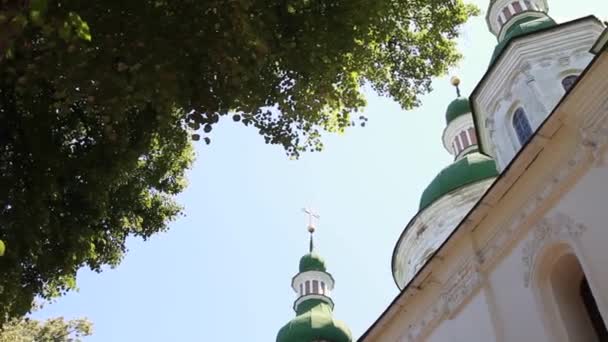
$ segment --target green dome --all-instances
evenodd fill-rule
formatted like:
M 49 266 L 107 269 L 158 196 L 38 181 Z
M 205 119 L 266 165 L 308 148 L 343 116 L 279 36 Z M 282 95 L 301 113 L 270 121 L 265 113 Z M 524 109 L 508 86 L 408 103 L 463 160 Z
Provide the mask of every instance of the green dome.
M 450 124 L 449 123 L 458 117 L 467 114 L 471 112 L 468 98 L 464 97 L 458 97 L 449 104 L 446 111 L 446 123 Z
M 325 262 L 319 255 L 314 252 L 312 252 L 305 255 L 300 259 L 299 268 L 299 272 L 314 271 L 326 271 Z
M 507 45 L 512 39 L 544 29 L 558 25 L 553 19 L 548 16 L 541 17 L 543 18 L 533 17 L 524 17 L 518 20 L 507 29 L 503 38 L 495 48 L 491 61 L 492 64 L 503 51 Z
M 421 197 L 420 204 L 420 211 L 444 195 L 465 185 L 498 176 L 498 174 L 494 160 L 476 151 L 466 155 L 442 170 L 424 191 Z
M 321 300 L 315 299 L 311 299 L 301 303 L 298 307 L 298 315 L 279 330 L 277 337 L 276 342 L 308 342 L 320 340 L 335 342 L 352 342 L 351 332 L 343 322 L 336 320 L 332 317 L 332 310 L 330 305 Z

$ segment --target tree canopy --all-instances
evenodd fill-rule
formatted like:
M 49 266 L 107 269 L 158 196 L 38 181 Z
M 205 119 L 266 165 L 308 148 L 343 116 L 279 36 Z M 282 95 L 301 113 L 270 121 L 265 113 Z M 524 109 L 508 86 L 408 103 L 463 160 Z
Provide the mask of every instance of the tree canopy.
M 27 318 L 13 319 L 3 325 L 0 331 L 0 342 L 81 342 L 83 337 L 92 335 L 92 326 L 90 322 L 85 319 L 79 319 L 66 321 L 62 318 L 54 318 L 43 322 Z
M 355 114 L 366 104 L 361 90 L 366 83 L 382 95 L 390 96 L 406 109 L 419 105 L 419 96 L 429 91 L 432 77 L 445 73 L 460 57 L 454 46 L 459 27 L 477 10 L 459 0 L 279 0 L 118 0 L 96 1 L 68 0 L 0 0 L 0 189 L 0 239 L 6 243 L 5 255 L 0 258 L 0 317 L 21 315 L 29 310 L 33 297 L 51 298 L 75 287 L 76 270 L 85 265 L 99 272 L 104 265 L 117 265 L 125 252 L 125 239 L 129 236 L 147 237 L 166 228 L 168 222 L 181 211 L 171 198 L 185 187 L 184 173 L 192 161 L 191 139 L 209 142 L 213 128 L 223 117 L 256 129 L 267 143 L 281 145 L 289 156 L 322 148 L 322 132 L 340 132 L 364 118 Z

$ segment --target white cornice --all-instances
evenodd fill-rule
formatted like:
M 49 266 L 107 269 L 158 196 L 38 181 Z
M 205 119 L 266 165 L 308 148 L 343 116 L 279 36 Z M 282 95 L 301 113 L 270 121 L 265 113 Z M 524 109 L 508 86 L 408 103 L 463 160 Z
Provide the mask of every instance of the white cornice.
M 333 300 L 329 297 L 324 295 L 316 294 L 309 294 L 299 297 L 294 303 L 294 311 L 296 311 L 300 304 L 301 304 L 305 301 L 313 299 L 320 300 L 321 300 L 330 305 L 330 306 L 333 311 L 334 305 L 334 304 Z
M 525 75 L 533 62 L 539 62 L 543 60 L 559 58 L 564 52 L 579 51 L 586 54 L 588 47 L 595 42 L 603 27 L 595 18 L 591 17 L 574 23 L 563 24 L 555 29 L 517 38 L 508 45 L 494 64 L 478 85 L 471 98 L 471 103 L 477 118 L 476 122 L 482 126 L 478 128 L 481 144 L 484 148 L 490 145 L 489 131 L 485 126 L 486 121 L 494 121 L 493 116 L 497 108 L 514 82 L 515 78 Z
M 547 208 L 551 200 L 555 200 L 560 193 L 564 193 L 575 177 L 580 176 L 584 171 L 601 163 L 608 147 L 608 86 L 608 54 L 596 58 L 585 71 L 569 95 L 565 97 L 516 158 L 456 229 L 454 235 L 439 249 L 450 248 L 450 244 L 459 233 L 476 230 L 492 210 L 498 210 L 507 193 L 516 190 L 513 185 L 524 177 L 532 163 L 543 158 L 542 154 L 551 153 L 549 144 L 560 135 L 556 133 L 564 124 L 579 131 L 578 141 L 573 142 L 574 151 L 563 159 L 540 181 L 530 197 L 520 197 L 518 214 L 497 226 L 485 225 L 491 235 L 478 247 L 473 260 L 468 259 L 441 285 L 441 294 L 457 286 L 462 286 L 452 304 L 446 303 L 446 296 L 440 296 L 427 310 L 417 313 L 415 322 L 404 328 L 404 333 L 400 341 L 420 341 L 433 326 L 449 315 L 448 308 L 458 308 L 474 291 L 479 285 L 479 274 L 498 262 L 524 230 L 536 229 L 546 233 L 546 226 L 558 231 L 566 228 L 569 236 L 575 237 L 585 230 L 583 226 L 558 212 L 544 220 L 540 216 Z M 373 341 L 382 333 L 383 327 L 392 323 L 392 319 L 407 307 L 415 294 L 424 291 L 423 278 L 435 265 L 434 257 L 395 299 L 382 315 L 358 342 Z M 523 263 L 527 262 L 526 257 L 535 254 L 528 252 L 524 254 Z M 528 240 L 527 246 L 536 246 L 535 240 Z M 524 273 L 524 285 L 529 277 Z

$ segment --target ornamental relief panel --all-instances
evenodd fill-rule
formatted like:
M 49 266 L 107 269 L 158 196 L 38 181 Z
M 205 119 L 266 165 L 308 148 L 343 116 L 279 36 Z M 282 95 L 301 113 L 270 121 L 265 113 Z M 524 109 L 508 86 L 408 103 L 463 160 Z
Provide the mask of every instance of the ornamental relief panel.
M 572 218 L 565 214 L 559 212 L 551 217 L 542 219 L 533 229 L 530 237 L 523 247 L 522 258 L 524 269 L 523 279 L 525 287 L 529 287 L 532 275 L 538 254 L 547 246 L 562 241 L 573 241 L 579 238 L 588 228 L 582 224 L 575 222 Z
M 487 269 L 515 242 L 523 231 L 529 227 L 526 222 L 546 201 L 553 194 L 557 191 L 563 183 L 583 161 L 587 159 L 588 154 L 585 148 L 581 145 L 574 155 L 565 163 L 557 168 L 558 172 L 550 175 L 538 190 L 535 195 L 528 199 L 518 211 L 518 215 L 498 229 L 493 237 L 477 251 L 476 260 L 470 260 L 463 264 L 460 269 L 452 274 L 449 279 L 442 286 L 441 294 L 433 304 L 422 313 L 417 322 L 409 326 L 401 337 L 399 342 L 408 342 L 421 341 L 437 325 L 443 320 L 450 317 L 457 312 L 460 308 L 475 292 L 482 285 L 483 279 L 480 269 Z M 526 244 L 523 262 L 525 267 L 524 276 L 524 281 L 529 283 L 531 267 L 536 252 L 553 237 L 564 236 L 571 238 L 578 238 L 587 228 L 575 222 L 565 214 L 558 213 L 548 218 L 543 219 L 534 226 L 533 238 Z

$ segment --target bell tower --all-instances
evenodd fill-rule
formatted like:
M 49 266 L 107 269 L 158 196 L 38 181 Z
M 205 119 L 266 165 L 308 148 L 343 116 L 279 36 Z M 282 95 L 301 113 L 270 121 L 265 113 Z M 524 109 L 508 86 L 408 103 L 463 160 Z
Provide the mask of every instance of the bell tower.
M 276 342 L 352 342 L 352 336 L 350 330 L 344 323 L 333 318 L 334 301 L 330 298 L 335 282 L 331 274 L 327 272 L 325 262 L 315 251 L 313 238 L 316 228 L 314 221 L 320 217 L 308 208 L 303 211 L 308 214 L 309 222 L 307 229 L 310 234 L 309 252 L 300 259 L 299 266 L 299 271 L 292 279 L 292 288 L 296 294 L 297 298 L 294 303 L 295 317 L 280 329 L 277 335 Z

